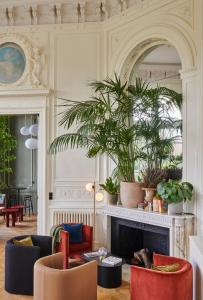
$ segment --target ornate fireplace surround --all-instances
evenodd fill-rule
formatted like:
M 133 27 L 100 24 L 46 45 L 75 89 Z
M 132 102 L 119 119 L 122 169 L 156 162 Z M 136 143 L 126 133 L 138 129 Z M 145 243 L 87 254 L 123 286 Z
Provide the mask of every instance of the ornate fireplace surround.
M 111 247 L 111 217 L 133 221 L 137 222 L 142 223 L 144 229 L 144 224 L 148 224 L 165 228 L 169 228 L 169 255 L 184 258 L 188 258 L 189 254 L 189 236 L 194 235 L 194 215 L 190 214 L 180 215 L 173 215 L 171 216 L 164 213 L 147 212 L 136 209 L 130 209 L 119 206 L 107 205 L 109 206 L 104 207 L 103 212 L 107 217 L 107 246 L 110 251 Z

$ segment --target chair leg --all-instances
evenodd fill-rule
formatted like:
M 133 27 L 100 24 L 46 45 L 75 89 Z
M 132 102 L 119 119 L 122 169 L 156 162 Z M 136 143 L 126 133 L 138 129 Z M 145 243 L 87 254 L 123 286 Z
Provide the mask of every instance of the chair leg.
M 32 215 L 34 215 L 33 204 L 31 200 L 31 205 Z

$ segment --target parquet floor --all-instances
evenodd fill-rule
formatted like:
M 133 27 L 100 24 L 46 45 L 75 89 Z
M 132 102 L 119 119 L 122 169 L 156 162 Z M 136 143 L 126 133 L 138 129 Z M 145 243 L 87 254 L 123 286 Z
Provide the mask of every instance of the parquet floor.
M 28 296 L 13 295 L 5 292 L 4 287 L 4 251 L 5 241 L 10 238 L 14 236 L 26 234 L 36 234 L 36 217 L 26 217 L 24 223 L 17 223 L 15 227 L 6 227 L 2 217 L 0 217 L 0 300 L 32 300 L 34 297 Z M 129 285 L 129 269 L 124 265 L 123 272 L 123 281 L 122 286 L 116 289 L 105 289 L 98 286 L 98 300 L 130 300 Z

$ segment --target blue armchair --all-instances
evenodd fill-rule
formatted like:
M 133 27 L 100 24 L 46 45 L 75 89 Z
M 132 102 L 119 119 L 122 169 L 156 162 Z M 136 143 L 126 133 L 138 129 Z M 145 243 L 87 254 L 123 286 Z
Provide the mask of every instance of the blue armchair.
M 39 258 L 53 254 L 52 253 L 52 237 L 48 236 L 31 235 L 34 246 L 29 246 L 13 245 L 13 239 L 8 240 L 6 244 L 5 251 L 5 290 L 10 293 L 16 294 L 27 295 L 33 295 L 33 272 L 34 264 Z M 18 236 L 14 239 L 20 240 L 25 238 L 28 236 Z

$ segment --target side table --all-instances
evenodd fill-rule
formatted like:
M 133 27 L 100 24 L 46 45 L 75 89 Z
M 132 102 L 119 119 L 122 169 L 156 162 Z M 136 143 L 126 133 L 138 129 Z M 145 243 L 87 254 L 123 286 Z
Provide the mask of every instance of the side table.
M 102 262 L 99 258 L 100 257 L 86 257 L 83 253 L 81 257 L 81 258 L 86 261 L 90 261 L 95 260 L 97 261 L 98 269 L 98 285 L 105 288 L 116 288 L 120 286 L 122 282 L 122 262 L 115 265 L 110 265 Z M 106 256 L 110 256 L 112 254 L 109 254 Z
M 14 228 L 16 220 L 16 216 L 18 212 L 18 209 L 10 208 L 6 208 L 0 211 L 6 216 L 6 226 L 9 227 L 9 220 L 11 214 L 12 220 L 12 225 Z

